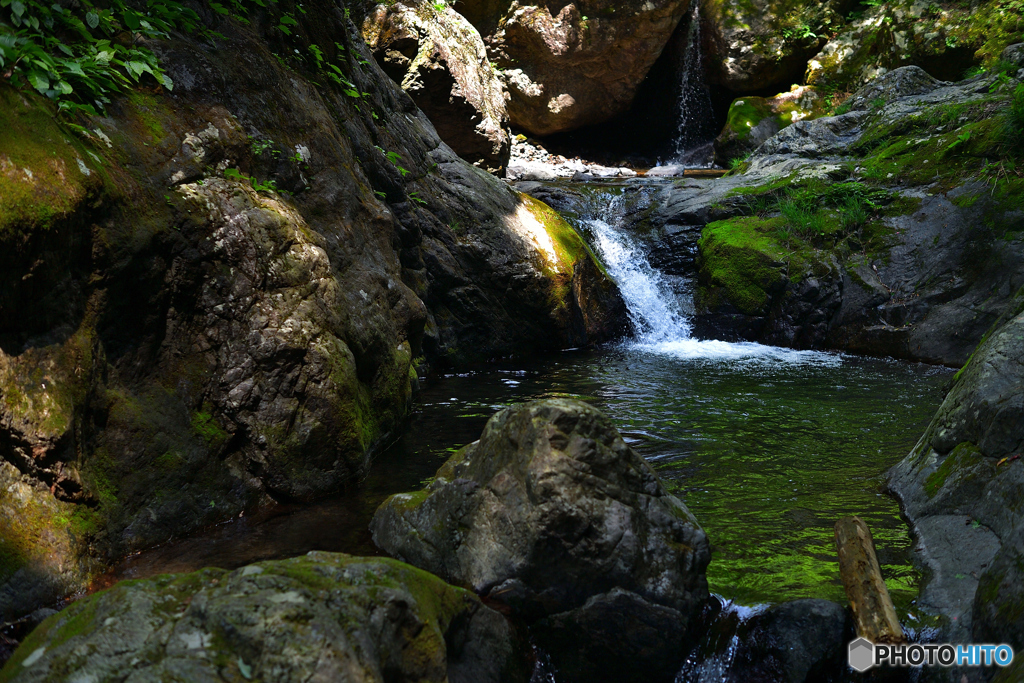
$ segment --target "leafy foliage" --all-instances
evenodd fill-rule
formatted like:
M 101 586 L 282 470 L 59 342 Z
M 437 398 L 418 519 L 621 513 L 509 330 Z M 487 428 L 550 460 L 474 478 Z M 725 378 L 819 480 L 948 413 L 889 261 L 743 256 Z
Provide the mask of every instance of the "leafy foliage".
M 146 0 L 141 10 L 121 0 L 115 0 L 105 9 L 85 0 L 71 9 L 55 3 L 50 6 L 39 0 L 0 0 L 0 77 L 18 87 L 30 87 L 59 103 L 62 111 L 81 109 L 94 114 L 110 101 L 110 95 L 132 85 L 148 74 L 169 91 L 174 84 L 160 66 L 154 53 L 144 45 L 145 41 L 166 38 L 172 30 L 193 31 L 198 25 L 199 19 L 195 12 L 171 0 Z

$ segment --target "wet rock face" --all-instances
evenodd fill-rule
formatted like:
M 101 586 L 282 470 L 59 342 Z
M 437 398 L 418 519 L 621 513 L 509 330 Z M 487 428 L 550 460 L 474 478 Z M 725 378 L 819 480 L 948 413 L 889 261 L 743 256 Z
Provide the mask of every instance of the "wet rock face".
M 846 658 L 847 644 L 855 635 L 846 607 L 830 601 L 815 599 L 801 599 L 780 604 L 751 619 L 750 629 L 741 642 L 726 681 L 738 683 L 745 681 L 778 681 L 784 683 L 811 683 L 815 681 L 840 680 L 847 669 Z
M 0 175 L 0 279 L 0 460 L 18 487 L 0 489 L 0 506 L 27 514 L 32 523 L 0 525 L 0 619 L 14 618 L 35 607 L 20 598 L 30 594 L 43 603 L 83 587 L 95 564 L 188 532 L 269 501 L 309 500 L 332 493 L 366 467 L 369 455 L 402 420 L 421 364 L 451 365 L 510 353 L 591 343 L 625 324 L 608 315 L 622 300 L 598 268 L 578 267 L 589 255 L 578 235 L 550 209 L 455 156 L 408 96 L 382 72 L 340 6 L 314 7 L 295 29 L 310 43 L 328 47 L 322 58 L 339 69 L 353 88 L 337 86 L 300 59 L 285 70 L 273 55 L 275 28 L 256 22 L 249 28 L 212 18 L 230 47 L 220 51 L 186 38 L 154 46 L 176 86 L 171 94 L 131 93 L 88 124 L 103 134 L 86 144 L 55 127 L 42 99 L 0 88 Z M 47 598 L 25 586 L 51 586 Z
M 529 678 L 516 635 L 504 617 L 485 606 L 470 592 L 447 585 L 434 576 L 392 560 L 313 552 L 304 557 L 256 564 L 231 572 L 215 569 L 126 583 L 83 599 L 47 619 L 21 646 L 0 675 L 6 681 L 66 680 L 72 672 L 83 680 L 105 680 L 112 675 L 130 681 L 338 680 L 373 683 L 395 680 L 513 683 Z
M 627 2 L 589 1 L 567 4 L 531 4 L 515 1 L 509 6 L 496 29 L 485 37 L 492 61 L 502 70 L 509 96 L 508 111 L 513 126 L 536 135 L 548 135 L 602 122 L 628 109 L 640 84 L 661 52 L 689 5 L 688 0 L 631 0 Z
M 371 524 L 374 540 L 385 551 L 505 605 L 528 621 L 542 620 L 537 627 L 553 645 L 552 656 L 557 668 L 575 681 L 593 675 L 602 680 L 634 680 L 639 673 L 626 671 L 617 651 L 605 647 L 615 636 L 630 632 L 627 648 L 632 652 L 649 654 L 658 671 L 645 668 L 644 676 L 673 676 L 692 620 L 708 593 L 704 574 L 709 558 L 707 538 L 683 504 L 665 491 L 650 466 L 627 446 L 606 417 L 584 403 L 559 399 L 534 402 L 500 411 L 488 423 L 479 441 L 464 448 L 440 469 L 434 482 L 423 492 L 393 495 L 379 508 Z
M 848 113 L 794 122 L 761 144 L 730 176 L 715 180 L 687 179 L 661 191 L 650 225 L 666 234 L 703 226 L 698 259 L 696 331 L 703 335 L 812 348 L 830 348 L 961 366 L 996 319 L 1013 305 L 1014 294 L 1024 283 L 1021 203 L 1015 195 L 997 196 L 982 172 L 987 159 L 1007 157 L 1004 122 L 1014 82 L 992 97 L 994 75 L 953 84 L 938 81 L 918 67 L 904 67 L 883 75 L 848 98 Z M 926 122 L 954 107 L 965 107 L 955 126 L 935 126 Z M 671 264 L 671 252 L 687 259 L 683 243 L 666 243 L 658 261 Z M 970 146 L 956 141 L 969 131 Z M 861 202 L 871 192 L 874 209 Z
M 920 602 L 928 609 L 950 617 L 950 636 L 980 642 L 1008 642 L 1016 648 L 1024 645 L 1024 632 L 1021 628 L 1021 596 L 1017 578 L 1023 517 L 1020 505 L 1024 491 L 1024 467 L 1018 457 L 1024 437 L 1023 369 L 1020 363 L 1024 333 L 1023 303 L 1018 295 L 1017 305 L 991 332 L 964 367 L 922 439 L 911 454 L 890 472 L 889 485 L 902 503 L 919 539 L 918 554 L 930 571 Z
M 464 159 L 489 172 L 500 173 L 508 163 L 510 147 L 504 88 L 489 60 L 481 36 L 465 18 L 445 4 L 408 0 L 404 2 L 376 6 L 362 21 L 362 34 L 380 65 L 413 99 L 416 104 L 430 119 L 442 140 Z

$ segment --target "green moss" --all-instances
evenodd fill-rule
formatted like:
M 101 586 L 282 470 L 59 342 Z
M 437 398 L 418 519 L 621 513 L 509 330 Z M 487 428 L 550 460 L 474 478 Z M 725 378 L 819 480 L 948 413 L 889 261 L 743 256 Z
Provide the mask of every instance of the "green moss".
M 766 118 L 776 115 L 763 97 L 744 97 L 733 102 L 728 111 L 724 129 L 740 140 L 744 140 L 750 135 L 750 131 Z
M 212 414 L 213 406 L 208 403 L 204 403 L 202 409 L 193 413 L 191 420 L 192 429 L 203 439 L 212 446 L 219 446 L 225 442 L 230 438 L 230 434 L 222 428 Z
M 747 217 L 714 222 L 705 227 L 698 245 L 701 257 L 701 290 L 698 294 L 700 308 L 716 308 L 727 302 L 746 315 L 764 315 L 773 289 L 778 288 L 787 276 L 787 263 L 792 255 L 774 237 L 775 230 L 786 222 L 779 218 L 765 220 L 754 217 Z
M 142 129 L 146 131 L 151 140 L 156 141 L 162 140 L 167 136 L 161 119 L 163 114 L 166 110 L 166 105 L 160 96 L 150 94 L 137 90 L 130 90 L 127 94 L 127 99 L 132 105 L 131 112 L 137 120 Z
M 103 183 L 101 172 L 82 144 L 64 132 L 56 123 L 48 101 L 32 93 L 23 93 L 0 83 L 0 243 L 31 230 L 44 230 L 52 228 L 56 222 L 69 216 L 101 190 Z
M 971 443 L 964 442 L 954 448 L 936 470 L 925 480 L 924 489 L 929 498 L 934 497 L 945 485 L 949 477 L 955 473 L 959 473 L 975 464 L 984 457 L 980 450 Z
M 520 193 L 519 197 L 521 202 L 535 219 L 539 221 L 551 239 L 558 259 L 560 263 L 555 265 L 571 273 L 573 264 L 588 254 L 586 244 L 576 231 L 564 218 L 548 205 L 528 195 Z

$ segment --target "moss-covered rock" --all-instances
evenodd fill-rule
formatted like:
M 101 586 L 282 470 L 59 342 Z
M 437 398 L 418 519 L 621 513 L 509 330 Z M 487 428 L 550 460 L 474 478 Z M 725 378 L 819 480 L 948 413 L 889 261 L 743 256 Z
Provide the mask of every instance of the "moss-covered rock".
M 1 681 L 65 681 L 73 674 L 86 680 L 106 680 L 112 676 L 133 680 L 339 680 L 380 683 L 386 680 L 512 682 L 527 680 L 528 672 L 518 638 L 508 622 L 467 591 L 447 585 L 436 577 L 394 560 L 312 552 L 305 557 L 256 564 L 231 572 L 215 569 L 124 583 L 76 602 L 39 625 L 0 672 Z
M 561 675 L 570 680 L 632 681 L 673 679 L 686 644 L 693 638 L 696 615 L 708 593 L 704 573 L 709 557 L 707 538 L 685 506 L 666 491 L 649 465 L 627 447 L 608 419 L 597 410 L 579 401 L 549 399 L 505 409 L 490 419 L 479 441 L 464 448 L 443 465 L 425 493 L 395 494 L 381 505 L 370 524 L 375 543 L 392 554 L 508 606 L 513 613 L 537 626 Z M 620 647 L 607 648 L 609 632 L 619 634 Z M 625 653 L 645 657 L 642 672 Z
M 808 242 L 818 235 L 800 234 L 801 227 L 785 216 L 763 218 L 752 216 L 714 222 L 705 227 L 698 243 L 698 283 L 695 299 L 699 327 L 732 337 L 748 338 L 752 336 L 775 343 L 803 348 L 823 345 L 827 333 L 829 316 L 839 307 L 838 268 L 834 258 L 827 250 L 816 249 Z
M 1019 454 L 1024 443 L 1021 351 L 1024 323 L 1020 302 L 996 324 L 963 368 L 925 433 L 911 454 L 889 473 L 889 485 L 901 501 L 920 538 L 920 559 L 933 566 L 923 592 L 926 609 L 949 617 L 950 637 L 978 642 L 1007 642 L 1017 649 L 1024 645 L 1019 583 L 1021 535 L 1024 525 L 1024 469 Z
M 1024 40 L 1024 25 L 1020 20 L 1020 10 L 1012 0 L 989 0 L 971 5 L 955 4 L 929 4 L 915 0 L 895 0 L 865 7 L 851 16 L 851 21 L 832 37 L 808 63 L 806 81 L 813 85 L 847 91 L 855 89 L 878 76 L 901 66 L 912 65 L 920 66 L 938 79 L 959 80 L 973 67 L 991 68 L 996 64 L 1004 47 Z
M 713 0 L 702 3 L 702 17 L 709 34 L 710 80 L 737 94 L 743 94 L 800 83 L 808 59 L 818 51 L 828 35 L 843 24 L 844 2 L 836 0 L 818 3 L 801 0 Z
M 728 110 L 725 126 L 715 141 L 715 163 L 728 167 L 732 161 L 750 154 L 761 144 L 780 130 L 798 121 L 815 118 L 825 113 L 824 102 L 812 87 L 794 85 L 789 92 L 769 98 L 750 96 L 734 100 Z
M 573 290 L 575 269 L 593 257 L 558 226 L 551 230 L 556 260 L 518 230 L 523 215 L 542 225 L 509 186 L 455 156 L 411 99 L 385 75 L 341 7 L 316 0 L 290 29 L 301 50 L 283 46 L 272 11 L 244 25 L 213 12 L 207 27 L 225 36 L 216 49 L 196 36 L 180 36 L 157 46 L 175 91 L 129 92 L 110 103 L 103 116 L 79 119 L 78 138 L 65 132 L 39 96 L 0 86 L 3 145 L 0 152 L 0 410 L 0 459 L 28 476 L 26 508 L 63 511 L 38 517 L 40 533 L 4 528 L 21 550 L 0 582 L 0 614 L 10 617 L 31 609 L 14 577 L 20 567 L 49 552 L 51 560 L 33 565 L 42 573 L 61 567 L 32 599 L 48 603 L 83 585 L 98 563 L 167 540 L 271 501 L 307 500 L 334 494 L 365 470 L 371 455 L 402 422 L 416 381 L 415 361 L 436 365 L 594 342 L 607 332 L 600 325 L 580 326 L 576 310 L 588 294 Z

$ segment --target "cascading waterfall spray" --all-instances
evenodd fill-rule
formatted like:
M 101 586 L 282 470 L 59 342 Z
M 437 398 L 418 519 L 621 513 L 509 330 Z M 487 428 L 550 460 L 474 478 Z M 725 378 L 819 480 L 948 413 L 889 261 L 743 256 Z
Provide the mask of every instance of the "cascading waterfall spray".
M 626 210 L 626 193 L 620 194 L 601 194 L 586 213 L 582 222 L 594 248 L 610 276 L 619 288 L 636 332 L 635 339 L 628 344 L 636 350 L 681 358 L 754 359 L 792 363 L 837 364 L 841 362 L 838 356 L 812 351 L 800 351 L 767 346 L 755 343 L 695 339 L 686 309 L 690 298 L 682 293 L 689 291 L 688 280 L 677 284 L 649 264 L 642 247 L 621 223 Z
M 676 162 L 686 166 L 711 166 L 713 162 L 713 151 L 711 144 L 717 133 L 715 129 L 712 101 L 707 83 L 702 44 L 700 10 L 700 0 L 693 0 L 686 46 L 683 60 L 678 109 L 678 130 L 675 143 Z
M 689 322 L 676 307 L 663 280 L 663 276 L 649 264 L 641 249 L 603 218 L 593 218 L 586 222 L 592 233 L 596 248 L 608 272 L 618 285 L 637 333 L 637 339 L 646 344 L 656 344 L 690 337 L 691 330 Z M 621 197 L 614 197 L 605 215 L 610 217 L 618 214 L 616 204 L 621 203 Z

